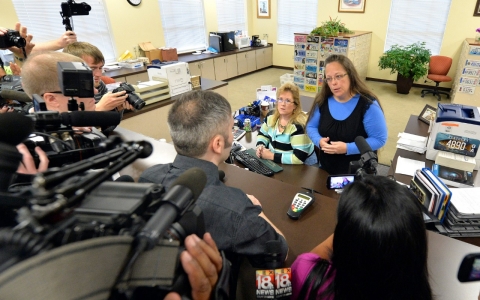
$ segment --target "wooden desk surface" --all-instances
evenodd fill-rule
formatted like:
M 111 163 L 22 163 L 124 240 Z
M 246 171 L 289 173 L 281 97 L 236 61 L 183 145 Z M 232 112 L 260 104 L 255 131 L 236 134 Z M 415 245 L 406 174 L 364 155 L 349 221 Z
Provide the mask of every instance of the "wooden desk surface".
M 300 187 L 255 173 L 236 166 L 223 163 L 220 167 L 226 174 L 224 181 L 226 185 L 242 189 L 246 193 L 255 196 L 261 203 L 266 216 L 283 232 L 286 238 L 290 249 L 287 264 L 289 266 L 299 254 L 310 251 L 317 245 L 333 233 L 336 222 L 336 214 L 337 200 L 326 196 L 315 193 L 315 202 L 302 216 L 299 220 L 292 220 L 287 216 L 287 212 L 296 193 L 302 189 Z
M 282 164 L 279 164 L 284 170 L 273 175 L 272 178 L 284 182 L 294 185 L 300 188 L 312 189 L 324 195 L 335 199 L 339 199 L 339 195 L 333 190 L 327 189 L 326 184 L 327 178 L 329 175 L 326 171 L 315 166 Z M 254 131 L 252 132 L 248 132 L 238 141 L 247 149 L 251 148 L 256 149 L 256 138 L 259 131 Z

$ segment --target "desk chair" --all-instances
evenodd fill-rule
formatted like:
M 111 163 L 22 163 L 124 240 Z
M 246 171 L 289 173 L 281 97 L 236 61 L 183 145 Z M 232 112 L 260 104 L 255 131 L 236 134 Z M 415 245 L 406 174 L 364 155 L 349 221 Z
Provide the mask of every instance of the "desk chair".
M 107 76 L 101 76 L 101 79 L 105 84 L 109 84 L 117 82 L 115 80 L 115 79 L 112 78 Z
M 438 90 L 439 84 L 441 82 L 449 82 L 452 80 L 450 76 L 446 76 L 451 66 L 452 62 L 452 58 L 444 56 L 437 55 L 437 56 L 430 56 L 429 69 L 427 78 L 433 80 L 437 85 L 432 89 L 424 89 L 421 93 L 421 97 L 424 97 L 426 94 L 431 93 L 435 96 L 437 96 L 438 101 L 442 100 L 440 94 L 447 95 L 447 99 L 451 97 L 448 92 Z

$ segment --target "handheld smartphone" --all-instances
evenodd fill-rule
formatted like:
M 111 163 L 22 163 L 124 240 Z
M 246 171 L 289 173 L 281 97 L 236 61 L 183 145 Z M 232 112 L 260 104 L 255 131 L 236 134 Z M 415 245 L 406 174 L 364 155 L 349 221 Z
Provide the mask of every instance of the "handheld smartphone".
M 332 175 L 328 176 L 327 181 L 327 189 L 343 189 L 345 186 L 354 181 L 354 175 L 350 174 L 347 174 L 343 175 Z
M 480 279 L 480 253 L 475 253 L 473 254 L 469 254 L 465 256 L 459 268 L 459 270 L 457 276 L 458 280 L 461 282 L 479 281 Z

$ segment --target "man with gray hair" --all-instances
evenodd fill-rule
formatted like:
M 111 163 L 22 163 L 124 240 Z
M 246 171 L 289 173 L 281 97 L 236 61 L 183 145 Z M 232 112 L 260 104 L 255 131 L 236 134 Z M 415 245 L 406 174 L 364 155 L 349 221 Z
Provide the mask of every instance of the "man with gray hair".
M 282 259 L 286 258 L 288 247 L 285 239 L 279 229 L 265 216 L 260 203 L 254 196 L 247 195 L 239 189 L 225 186 L 219 179 L 218 166 L 228 158 L 233 140 L 233 118 L 230 104 L 223 96 L 211 91 L 193 91 L 183 94 L 172 106 L 168 115 L 168 123 L 174 146 L 178 154 L 173 163 L 153 166 L 142 173 L 138 182 L 145 182 L 158 183 L 168 187 L 183 173 L 190 168 L 199 167 L 204 170 L 207 175 L 207 184 L 196 203 L 202 210 L 204 214 L 206 231 L 210 232 L 219 249 L 234 257 L 241 256 L 247 256 L 254 267 L 262 261 L 266 242 L 274 240 L 281 242 Z

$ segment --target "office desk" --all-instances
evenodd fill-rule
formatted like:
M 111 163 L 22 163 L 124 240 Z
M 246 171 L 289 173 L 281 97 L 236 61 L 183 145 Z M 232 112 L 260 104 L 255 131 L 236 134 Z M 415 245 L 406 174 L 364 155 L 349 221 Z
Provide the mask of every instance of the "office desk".
M 413 152 L 401 149 L 397 149 L 393 160 L 390 168 L 387 175 L 393 175 L 396 180 L 409 185 L 412 176 L 400 174 L 395 174 L 396 165 L 399 156 L 406 158 L 425 162 L 425 166 L 431 168 L 434 161 L 426 159 L 426 155 Z M 428 125 L 420 121 L 416 115 L 411 115 L 408 122 L 404 132 L 422 136 L 428 136 Z M 480 246 L 480 238 L 476 237 L 456 237 L 453 239 L 457 239 L 473 245 Z M 474 182 L 475 186 L 480 186 L 480 176 L 477 176 L 478 171 L 474 171 Z
M 315 193 L 315 202 L 299 220 L 290 220 L 286 213 L 293 197 L 299 188 L 296 186 L 257 174 L 232 165 L 223 164 L 220 168 L 226 172 L 225 184 L 242 189 L 245 193 L 255 195 L 260 201 L 267 217 L 285 234 L 289 247 L 289 255 L 285 265 L 290 266 L 299 254 L 309 251 L 329 236 L 334 230 L 336 222 L 336 216 L 337 200 Z M 480 282 L 466 283 L 460 283 L 456 278 L 460 262 L 466 254 L 480 252 L 480 248 L 427 230 L 428 246 L 428 265 L 431 286 L 436 300 L 469 299 L 476 299 L 479 292 Z M 237 295 L 239 299 L 252 299 L 254 283 L 254 269 L 242 269 Z
M 333 190 L 328 190 L 326 187 L 326 182 L 329 175 L 326 171 L 315 166 L 284 164 L 278 164 L 285 170 L 274 174 L 271 178 L 294 185 L 298 187 L 303 187 L 309 189 L 313 189 L 318 192 L 331 198 L 338 199 L 339 195 Z M 252 132 L 248 132 L 238 141 L 247 149 L 251 148 L 256 149 L 256 138 L 259 131 L 256 130 Z M 244 166 L 239 164 L 239 166 Z

